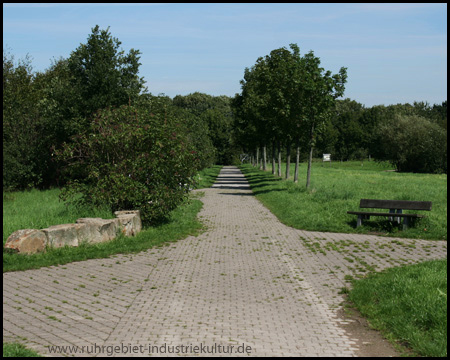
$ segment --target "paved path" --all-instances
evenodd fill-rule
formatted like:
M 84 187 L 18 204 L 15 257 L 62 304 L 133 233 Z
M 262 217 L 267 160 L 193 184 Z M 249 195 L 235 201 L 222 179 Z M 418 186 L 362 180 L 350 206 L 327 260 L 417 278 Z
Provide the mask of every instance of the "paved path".
M 213 356 L 357 356 L 361 354 L 361 344 L 343 329 L 343 320 L 336 314 L 343 297 L 337 293 L 346 285 L 345 275 L 365 274 L 371 265 L 378 269 L 430 259 L 447 257 L 446 242 L 399 239 L 364 235 L 311 232 L 293 229 L 282 224 L 254 197 L 242 173 L 236 167 L 224 167 L 214 187 L 204 190 L 204 207 L 199 215 L 208 227 L 207 231 L 197 237 L 189 237 L 167 246 L 132 255 L 119 255 L 108 259 L 92 260 L 36 270 L 3 274 L 3 341 L 18 341 L 44 354 L 50 355 L 48 346 L 75 346 L 79 356 L 109 355 L 120 356 L 145 356 L 184 355 Z M 67 347 L 65 354 L 71 354 Z

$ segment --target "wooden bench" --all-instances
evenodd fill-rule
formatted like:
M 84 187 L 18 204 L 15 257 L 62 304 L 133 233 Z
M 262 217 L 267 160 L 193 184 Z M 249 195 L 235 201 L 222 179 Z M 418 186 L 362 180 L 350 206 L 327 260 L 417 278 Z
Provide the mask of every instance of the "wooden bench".
M 388 216 L 390 221 L 395 221 L 400 224 L 401 222 L 401 218 L 403 218 L 403 229 L 407 229 L 410 223 L 410 219 L 421 218 L 425 217 L 425 215 L 415 214 L 404 214 L 402 210 L 422 210 L 431 211 L 432 202 L 428 201 L 416 201 L 394 200 L 393 200 L 360 199 L 360 208 L 366 208 L 389 209 L 389 213 L 383 212 L 374 212 L 352 211 L 347 211 L 348 214 L 358 215 L 357 224 L 358 228 L 361 224 L 363 219 L 370 219 L 371 216 Z

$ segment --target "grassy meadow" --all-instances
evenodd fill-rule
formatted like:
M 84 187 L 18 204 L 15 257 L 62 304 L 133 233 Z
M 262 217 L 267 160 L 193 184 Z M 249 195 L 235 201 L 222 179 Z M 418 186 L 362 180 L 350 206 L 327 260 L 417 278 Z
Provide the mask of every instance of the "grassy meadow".
M 447 175 L 400 173 L 394 172 L 391 166 L 387 163 L 351 161 L 353 162 L 314 162 L 312 166 L 310 187 L 306 190 L 306 177 L 307 163 L 301 163 L 298 183 L 293 183 L 294 163 L 290 168 L 290 179 L 284 180 L 286 164 L 282 164 L 282 179 L 271 174 L 271 164 L 265 172 L 250 165 L 244 165 L 240 167 L 249 182 L 256 197 L 285 224 L 295 228 L 314 231 L 356 233 L 373 233 L 390 236 L 436 240 L 447 240 Z M 418 211 L 428 217 L 417 221 L 408 229 L 403 231 L 401 226 L 394 225 L 384 217 L 376 217 L 363 221 L 363 226 L 356 228 L 357 215 L 349 215 L 346 211 L 359 210 L 359 202 L 361 198 L 400 200 L 432 201 L 432 211 Z M 361 209 L 365 211 L 377 211 L 374 209 Z

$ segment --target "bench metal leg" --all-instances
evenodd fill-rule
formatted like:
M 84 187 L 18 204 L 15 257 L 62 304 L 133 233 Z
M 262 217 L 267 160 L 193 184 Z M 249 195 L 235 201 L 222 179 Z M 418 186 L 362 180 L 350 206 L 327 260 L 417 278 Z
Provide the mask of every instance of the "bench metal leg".
M 398 222 L 396 223 L 401 224 L 401 218 L 399 217 L 389 217 L 389 221 Z M 390 209 L 389 212 L 395 214 L 395 213 L 402 214 L 402 209 Z
M 401 224 L 401 219 L 400 217 L 396 217 L 395 220 L 395 222 L 396 220 L 398 224 Z M 403 214 L 402 209 L 397 209 L 396 213 L 402 214 L 402 212 Z
M 358 215 L 357 222 L 357 227 L 361 226 L 362 224 L 362 215 Z
M 365 219 L 370 219 L 370 216 L 368 215 L 359 214 L 357 220 L 357 227 L 361 226 L 362 224 L 362 220 Z
M 395 213 L 395 209 L 391 209 L 390 208 L 389 213 Z M 388 217 L 389 221 L 394 221 L 394 218 L 392 217 Z
M 409 225 L 409 217 L 404 217 L 403 224 L 403 230 L 404 230 L 408 229 Z

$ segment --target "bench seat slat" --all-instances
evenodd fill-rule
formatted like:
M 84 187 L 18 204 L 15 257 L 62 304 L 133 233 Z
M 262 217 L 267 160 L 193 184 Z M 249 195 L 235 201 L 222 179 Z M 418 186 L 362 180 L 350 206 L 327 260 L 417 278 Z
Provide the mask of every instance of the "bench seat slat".
M 360 215 L 377 216 L 399 217 L 414 217 L 419 218 L 426 217 L 425 215 L 415 214 L 394 213 L 390 213 L 372 212 L 363 212 L 351 211 L 347 211 L 348 214 Z
M 368 199 L 360 199 L 360 208 L 368 208 L 391 209 L 416 210 L 422 210 L 431 211 L 432 203 L 431 201 L 418 201 L 396 200 L 390 200 Z

